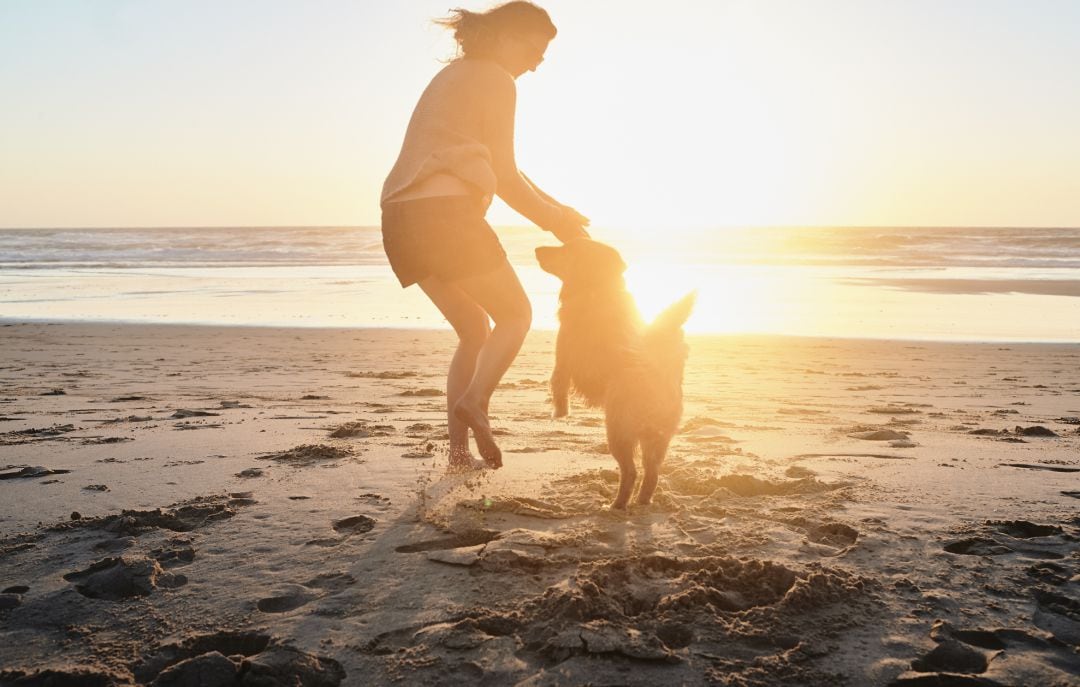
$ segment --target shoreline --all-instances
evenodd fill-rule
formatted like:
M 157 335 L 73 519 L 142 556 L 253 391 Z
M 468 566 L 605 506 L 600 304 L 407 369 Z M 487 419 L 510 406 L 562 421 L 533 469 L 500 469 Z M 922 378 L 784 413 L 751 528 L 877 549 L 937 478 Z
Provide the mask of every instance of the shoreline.
M 302 331 L 351 332 L 419 332 L 452 333 L 450 326 L 436 328 L 424 326 L 410 327 L 397 325 L 391 326 L 339 326 L 260 324 L 226 324 L 209 322 L 153 322 L 130 320 L 77 320 L 10 318 L 0 317 L 0 328 L 28 325 L 82 327 L 149 327 L 262 330 L 287 332 L 293 330 Z M 889 338 L 825 336 L 747 332 L 743 333 L 721 332 L 690 332 L 686 335 L 688 339 L 746 339 L 837 342 L 895 343 L 902 344 L 984 345 L 1057 346 L 1080 346 L 1080 337 L 1076 340 L 978 339 Z M 530 335 L 554 335 L 557 329 L 535 328 L 530 330 Z

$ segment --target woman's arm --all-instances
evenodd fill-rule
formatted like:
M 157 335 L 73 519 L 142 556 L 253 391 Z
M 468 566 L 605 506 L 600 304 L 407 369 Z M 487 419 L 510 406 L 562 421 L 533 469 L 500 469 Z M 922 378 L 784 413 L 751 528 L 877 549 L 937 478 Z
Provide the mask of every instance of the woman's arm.
M 484 128 L 486 141 L 492 156 L 492 162 L 497 181 L 497 194 L 513 209 L 542 228 L 553 233 L 564 242 L 572 238 L 587 235 L 582 227 L 589 222 L 580 213 L 559 203 L 541 191 L 518 170 L 514 150 L 514 138 L 516 99 L 516 87 L 512 77 L 503 73 L 499 78 L 494 80 L 488 93 L 490 100 Z
M 547 229 L 560 222 L 562 215 L 561 206 L 547 195 L 542 195 L 517 169 L 514 146 L 514 136 L 516 105 L 516 88 L 513 80 L 508 74 L 503 78 L 494 79 L 491 88 L 489 106 L 484 129 L 487 144 L 491 153 L 493 167 L 497 180 L 497 194 L 513 209 L 542 228 Z
M 576 223 L 581 227 L 589 226 L 590 220 L 575 209 L 571 207 L 561 204 L 552 197 L 539 188 L 528 176 L 521 172 L 521 175 L 525 180 L 541 198 L 556 205 L 560 205 L 563 209 L 563 214 L 569 216 L 572 222 Z M 587 237 L 587 232 L 581 231 Z
M 529 177 L 519 170 L 519 172 L 524 180 L 531 186 L 534 192 L 544 200 L 552 204 L 562 205 L 552 197 L 537 186 Z

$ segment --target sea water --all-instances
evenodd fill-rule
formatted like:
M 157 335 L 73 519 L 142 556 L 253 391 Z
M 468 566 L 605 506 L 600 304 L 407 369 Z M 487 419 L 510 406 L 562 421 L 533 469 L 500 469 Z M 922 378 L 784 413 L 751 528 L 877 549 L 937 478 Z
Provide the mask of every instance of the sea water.
M 696 231 L 593 229 L 593 236 L 619 247 L 628 264 L 627 283 L 647 319 L 692 289 L 699 297 L 688 330 L 699 333 L 742 333 L 931 340 L 1015 341 L 1080 341 L 1080 228 L 801 228 L 723 228 Z M 0 319 L 14 320 L 146 322 L 265 326 L 441 328 L 449 325 L 416 286 L 402 290 L 387 264 L 378 227 L 248 227 L 230 228 L 0 229 Z M 534 328 L 555 329 L 559 281 L 539 269 L 532 251 L 537 246 L 557 243 L 551 235 L 534 228 L 496 228 L 534 306 Z

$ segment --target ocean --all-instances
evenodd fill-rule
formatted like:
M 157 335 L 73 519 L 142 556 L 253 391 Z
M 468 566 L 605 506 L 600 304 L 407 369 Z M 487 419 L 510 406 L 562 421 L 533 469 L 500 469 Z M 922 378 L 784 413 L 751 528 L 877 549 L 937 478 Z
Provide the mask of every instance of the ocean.
M 648 318 L 690 290 L 698 290 L 698 304 L 687 328 L 692 332 L 928 340 L 1080 342 L 1080 228 L 904 228 L 818 227 L 635 232 L 597 228 L 592 235 L 621 249 L 628 263 L 627 283 Z M 449 326 L 416 287 L 401 290 L 384 258 L 378 227 L 0 229 L 0 319 L 11 321 L 94 321 L 262 326 L 443 328 Z M 553 236 L 535 229 L 497 228 L 533 304 L 535 329 L 555 329 L 558 281 L 538 268 L 532 252 L 535 246 L 554 243 Z

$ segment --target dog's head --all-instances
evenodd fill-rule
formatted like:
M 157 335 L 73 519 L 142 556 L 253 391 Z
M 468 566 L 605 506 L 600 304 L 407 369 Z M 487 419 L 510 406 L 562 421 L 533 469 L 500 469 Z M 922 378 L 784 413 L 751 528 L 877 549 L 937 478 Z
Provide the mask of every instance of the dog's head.
M 577 238 L 569 241 L 561 246 L 544 246 L 536 248 L 536 257 L 543 270 L 560 278 L 564 285 L 564 292 L 573 292 L 608 286 L 620 286 L 624 285 L 623 276 L 627 266 L 618 252 L 612 246 L 587 238 Z

